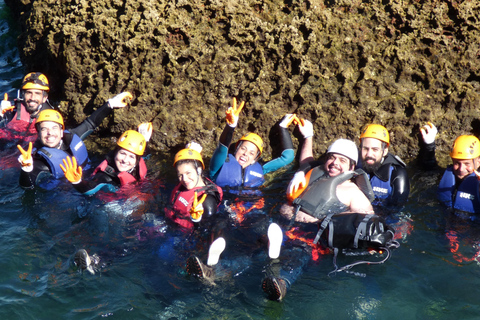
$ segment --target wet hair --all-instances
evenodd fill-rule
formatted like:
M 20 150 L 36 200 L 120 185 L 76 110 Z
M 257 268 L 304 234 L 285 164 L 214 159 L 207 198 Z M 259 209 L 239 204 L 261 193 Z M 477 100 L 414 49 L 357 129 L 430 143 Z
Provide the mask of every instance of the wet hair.
M 181 165 L 186 164 L 190 164 L 194 167 L 197 172 L 198 175 L 203 175 L 203 167 L 200 161 L 191 159 L 184 159 L 176 162 L 175 167 L 176 168 Z M 199 168 L 202 171 L 200 172 L 199 173 Z

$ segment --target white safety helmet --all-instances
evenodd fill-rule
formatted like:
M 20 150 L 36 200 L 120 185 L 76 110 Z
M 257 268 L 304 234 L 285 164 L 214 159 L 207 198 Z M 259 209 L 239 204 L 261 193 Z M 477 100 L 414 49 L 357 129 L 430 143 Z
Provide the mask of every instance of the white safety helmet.
M 339 139 L 335 141 L 328 147 L 327 153 L 336 153 L 344 156 L 350 159 L 355 162 L 355 165 L 358 161 L 358 150 L 356 145 L 353 141 L 346 139 Z

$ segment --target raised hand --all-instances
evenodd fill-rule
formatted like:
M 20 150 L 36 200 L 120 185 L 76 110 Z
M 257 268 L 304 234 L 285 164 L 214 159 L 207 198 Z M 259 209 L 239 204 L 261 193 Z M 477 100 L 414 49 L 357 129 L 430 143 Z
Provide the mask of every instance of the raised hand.
M 434 124 L 430 123 L 432 122 L 427 122 L 427 124 L 420 128 L 420 131 L 422 135 L 423 140 L 425 144 L 430 144 L 434 142 L 438 131 Z
M 305 139 L 311 137 L 313 137 L 314 133 L 313 130 L 313 126 L 311 122 L 309 120 L 301 119 L 298 118 L 298 122 L 297 125 L 299 125 L 299 130 L 302 135 L 304 138 Z
M 81 166 L 77 166 L 77 162 L 75 157 L 70 158 L 68 155 L 67 158 L 62 160 L 64 165 L 60 164 L 60 166 L 66 177 L 68 181 L 74 184 L 76 184 L 80 182 L 82 177 L 82 168 Z
M 306 186 L 307 186 L 307 182 L 305 177 L 305 173 L 302 171 L 298 171 L 290 182 L 287 188 L 287 199 L 291 201 L 292 201 L 298 197 L 303 191 Z
M 189 150 L 190 149 L 197 151 L 199 153 L 201 153 L 203 149 L 203 147 L 199 144 L 198 143 L 191 141 L 193 142 L 189 142 L 186 146 Z
M 31 171 L 32 168 L 33 170 L 32 148 L 33 148 L 32 142 L 29 142 L 28 148 L 26 151 L 19 145 L 17 145 L 18 150 L 22 153 L 21 154 L 18 159 L 18 160 L 22 167 L 22 169 L 28 169 L 24 171 Z
M 110 99 L 108 101 L 110 108 L 121 108 L 125 107 L 128 103 L 128 100 L 133 98 L 132 94 L 128 92 L 123 92 Z
M 203 195 L 199 201 L 197 198 L 197 193 L 195 190 L 194 195 L 194 201 L 190 210 L 190 214 L 193 221 L 196 222 L 200 221 L 204 211 L 202 204 L 207 196 L 207 194 L 203 194 Z
M 11 103 L 8 99 L 8 95 L 6 92 L 4 95 L 4 100 L 2 100 L 0 104 L 0 108 L 1 112 L 0 113 L 0 117 L 3 117 L 4 114 L 9 111 L 12 111 L 15 107 L 11 105 Z
M 147 143 L 150 139 L 153 131 L 153 126 L 151 122 L 145 122 L 147 123 L 142 123 L 138 126 L 138 130 L 137 131 L 143 135 Z
M 280 123 L 280 127 L 286 128 L 293 122 L 298 122 L 298 117 L 295 115 L 297 114 L 286 114 Z
M 237 109 L 237 105 L 236 98 L 233 98 L 233 102 L 232 107 L 229 107 L 226 112 L 226 120 L 229 126 L 232 127 L 236 127 L 238 123 L 239 115 L 244 106 L 245 103 L 246 102 L 242 101 L 239 107 Z

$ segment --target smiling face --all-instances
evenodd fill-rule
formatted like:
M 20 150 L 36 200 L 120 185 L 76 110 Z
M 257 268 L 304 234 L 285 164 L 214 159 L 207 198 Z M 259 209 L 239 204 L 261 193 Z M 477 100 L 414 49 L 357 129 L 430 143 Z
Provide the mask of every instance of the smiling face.
M 119 172 L 127 172 L 134 168 L 136 164 L 136 155 L 133 153 L 129 151 L 122 148 L 120 148 L 117 152 L 114 159 L 115 163 L 116 166 Z
M 249 141 L 241 141 L 240 145 L 237 150 L 235 154 L 235 158 L 242 168 L 246 168 L 248 166 L 252 164 L 256 161 L 258 154 L 258 149 L 256 145 Z
M 188 190 L 190 190 L 196 187 L 201 187 L 205 185 L 201 176 L 201 170 L 200 175 L 193 163 L 187 162 L 188 163 L 183 163 L 176 166 L 177 176 L 181 184 Z
M 374 138 L 363 138 L 361 144 L 361 152 L 362 166 L 364 170 L 371 173 L 376 171 L 380 166 L 384 157 L 388 154 L 388 148 L 384 148 L 382 141 Z
M 63 136 L 63 130 L 61 125 L 55 122 L 49 121 L 42 121 L 39 125 L 39 133 L 41 142 L 46 146 L 51 148 L 55 148 L 59 145 L 61 140 Z
M 351 160 L 348 158 L 342 155 L 335 153 L 329 153 L 327 157 L 327 161 L 324 165 L 324 170 L 332 177 L 334 177 L 340 174 L 348 171 L 353 169 L 353 166 L 351 166 Z
M 453 170 L 454 174 L 457 178 L 462 179 L 471 174 L 474 170 L 478 168 L 480 162 L 479 158 L 474 158 L 476 159 L 452 159 L 453 165 Z
M 45 91 L 36 89 L 27 89 L 24 93 L 24 99 L 26 104 L 26 108 L 27 110 L 30 114 L 34 114 L 39 111 L 39 108 L 41 104 L 46 102 L 48 96 Z

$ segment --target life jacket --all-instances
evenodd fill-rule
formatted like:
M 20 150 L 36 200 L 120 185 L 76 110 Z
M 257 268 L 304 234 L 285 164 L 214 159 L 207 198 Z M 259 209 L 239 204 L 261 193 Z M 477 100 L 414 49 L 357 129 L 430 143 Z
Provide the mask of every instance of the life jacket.
M 218 186 L 223 187 L 229 186 L 230 187 L 245 187 L 252 188 L 261 186 L 264 182 L 263 167 L 257 162 L 256 162 L 243 169 L 239 163 L 238 163 L 233 154 L 228 154 L 228 157 L 223 165 L 220 170 L 216 178 L 215 182 Z
M 375 197 L 375 198 L 380 199 L 385 199 L 389 197 L 393 190 L 392 186 L 391 185 L 391 173 L 392 173 L 394 169 L 393 165 L 389 164 L 387 164 L 388 170 L 388 180 L 385 181 L 379 178 L 378 176 L 374 175 L 371 176 L 370 181 Z
M 180 191 L 182 185 L 180 182 L 173 190 L 170 197 L 170 206 L 165 209 L 165 216 L 182 227 L 188 229 L 193 229 L 194 224 L 190 217 L 190 210 L 194 202 L 195 192 L 197 192 L 197 198 L 200 198 L 204 193 L 216 195 L 221 200 L 223 196 L 223 192 L 221 188 L 208 179 L 204 178 L 206 185 L 202 187 L 197 187 L 190 190 L 186 190 Z
M 28 131 L 25 133 L 31 134 L 35 134 L 37 133 L 35 125 L 36 120 L 36 116 L 32 117 L 30 113 L 26 109 L 23 100 L 15 100 L 16 110 L 14 117 L 11 121 L 7 123 L 6 127 L 11 130 L 14 130 L 18 132 L 23 132 Z M 44 102 L 41 106 L 41 110 L 54 109 L 48 104 Z
M 450 165 L 446 170 L 440 182 L 437 193 L 438 199 L 448 207 L 471 213 L 480 213 L 480 207 L 479 182 L 474 172 L 463 179 L 457 189 L 456 186 L 456 181 L 453 169 Z
M 345 212 L 348 207 L 339 200 L 336 194 L 337 186 L 348 180 L 352 180 L 367 197 L 371 201 L 374 199 L 373 192 L 367 177 L 364 171 L 360 169 L 343 173 L 334 177 L 330 177 L 326 172 L 319 167 L 315 167 L 306 174 L 306 177 L 309 177 L 307 186 L 299 196 L 293 200 L 294 206 L 299 206 L 302 211 L 316 218 L 321 219 L 328 214 Z
M 350 213 L 329 215 L 322 221 L 319 232 L 314 241 L 316 244 L 320 239 L 324 245 L 330 248 L 334 248 L 345 249 L 343 248 L 360 249 L 375 248 L 386 247 L 394 238 L 395 231 L 392 227 L 388 226 L 382 217 L 372 214 Z
M 390 258 L 392 249 L 398 248 L 400 245 L 398 241 L 394 240 L 395 231 L 392 227 L 388 226 L 383 218 L 379 216 L 371 214 L 351 213 L 344 213 L 340 214 L 329 214 L 323 219 L 313 243 L 317 244 L 319 240 L 327 247 L 333 249 L 334 253 L 333 263 L 335 268 L 332 272 L 338 272 L 348 270 L 357 265 L 364 264 L 372 265 L 373 264 L 382 264 Z M 339 268 L 336 263 L 338 253 L 346 249 L 358 249 L 375 250 L 379 252 L 386 251 L 386 256 L 379 261 L 358 261 Z
M 109 165 L 108 160 L 104 160 L 94 171 L 93 174 L 94 176 L 97 172 L 101 171 L 114 178 L 118 178 L 121 186 L 131 183 L 136 182 L 137 178 L 129 172 L 121 172 L 117 173 L 115 169 Z M 144 179 L 147 173 L 147 168 L 144 159 L 140 158 L 138 165 L 138 176 L 139 176 L 138 180 Z
M 376 199 L 380 199 L 383 200 L 388 198 L 392 194 L 393 190 L 391 183 L 391 179 L 393 170 L 397 167 L 405 168 L 406 164 L 398 157 L 388 153 L 384 159 L 382 164 L 373 174 L 367 173 L 368 177 L 369 175 L 371 185 Z M 362 164 L 360 160 L 358 167 L 362 169 Z
M 17 103 L 16 101 L 16 114 L 15 119 L 17 120 L 21 120 L 26 122 L 30 122 L 32 119 L 30 114 L 26 109 L 24 104 L 22 101 L 18 101 Z M 33 122 L 35 119 L 34 117 Z
M 69 152 L 59 149 L 44 146 L 35 152 L 46 160 L 50 169 L 51 174 L 57 179 L 64 177 L 64 173 L 60 167 L 60 163 L 63 165 L 63 160 L 68 156 L 72 157 L 73 156 L 76 158 L 78 165 L 83 167 L 85 169 L 88 162 L 88 152 L 86 147 L 82 140 L 75 134 L 72 134 L 65 130 L 64 133 L 63 143 L 67 143 L 68 137 L 72 137 L 68 145 L 69 147 Z

